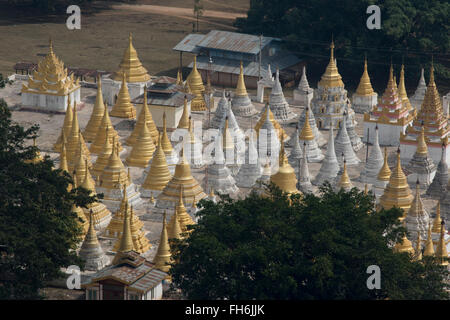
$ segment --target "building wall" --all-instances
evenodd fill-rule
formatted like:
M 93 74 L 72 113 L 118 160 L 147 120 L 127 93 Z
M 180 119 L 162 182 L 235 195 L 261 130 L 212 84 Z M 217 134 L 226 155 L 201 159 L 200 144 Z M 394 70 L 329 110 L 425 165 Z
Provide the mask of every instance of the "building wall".
M 114 105 L 122 83 L 121 81 L 115 81 L 109 78 L 102 78 L 102 91 L 105 102 L 110 106 L 114 106 Z M 127 83 L 128 88 L 131 100 L 136 98 L 144 93 L 144 88 L 147 83 L 144 82 L 140 83 Z
M 212 72 L 211 77 L 211 84 L 217 86 L 221 86 L 235 88 L 237 85 L 239 75 L 235 74 L 220 72 Z M 257 89 L 257 82 L 258 78 L 254 77 L 244 76 L 245 85 L 247 89 Z M 199 71 L 202 77 L 204 84 L 206 84 L 207 74 L 207 70 L 199 69 Z
M 67 108 L 68 98 L 70 94 L 71 103 L 75 102 L 77 103 L 81 102 L 80 92 L 80 88 L 79 88 L 65 96 L 58 96 L 54 95 L 38 94 L 27 92 L 23 92 L 21 97 L 23 106 L 45 111 L 56 112 L 65 112 Z

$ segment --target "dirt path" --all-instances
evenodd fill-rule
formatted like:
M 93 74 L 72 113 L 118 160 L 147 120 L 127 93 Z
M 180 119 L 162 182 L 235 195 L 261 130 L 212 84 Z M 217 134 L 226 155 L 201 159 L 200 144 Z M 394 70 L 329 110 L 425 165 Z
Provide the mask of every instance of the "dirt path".
M 149 13 L 180 17 L 189 18 L 193 18 L 193 9 L 189 8 L 172 7 L 152 5 L 135 5 L 121 4 L 119 5 L 113 5 L 112 9 L 120 11 L 135 11 L 145 13 Z M 202 17 L 206 18 L 227 19 L 233 20 L 239 17 L 245 17 L 247 14 L 239 13 L 232 13 L 219 11 L 209 10 L 204 10 Z

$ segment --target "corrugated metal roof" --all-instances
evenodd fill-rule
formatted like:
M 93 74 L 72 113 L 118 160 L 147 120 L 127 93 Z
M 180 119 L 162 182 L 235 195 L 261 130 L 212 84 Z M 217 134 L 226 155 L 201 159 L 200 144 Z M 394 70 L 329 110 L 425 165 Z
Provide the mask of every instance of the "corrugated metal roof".
M 146 292 L 160 283 L 164 280 L 167 275 L 167 274 L 161 271 L 156 269 L 152 269 L 151 271 L 131 285 L 128 287 L 131 289 L 137 290 L 142 292 Z
M 281 70 L 292 66 L 302 61 L 293 54 L 289 53 L 283 56 L 277 55 L 262 59 L 261 64 L 261 76 L 267 71 L 268 64 L 271 64 L 271 69 L 274 73 L 277 67 Z M 226 73 L 239 74 L 240 70 L 240 60 L 235 60 L 223 58 L 214 58 L 213 63 L 211 66 L 213 72 L 221 72 Z M 257 77 L 259 74 L 259 62 L 253 62 L 243 61 L 244 71 L 244 75 L 247 76 Z M 197 56 L 197 69 L 209 70 L 209 58 L 205 56 Z M 190 63 L 188 67 L 192 68 L 194 63 Z
M 260 41 L 259 36 L 226 31 L 212 30 L 207 35 L 194 34 L 190 34 L 187 36 L 172 49 L 174 50 L 195 53 L 199 52 L 201 48 L 205 48 L 244 53 L 249 53 L 255 55 L 259 53 L 260 45 Z M 273 40 L 279 40 L 281 39 L 270 37 L 264 37 L 263 35 L 261 42 L 261 47 L 263 48 Z
M 250 53 L 253 54 L 258 54 L 260 49 L 260 41 L 259 36 L 252 35 L 225 31 L 211 30 L 196 46 L 207 48 L 217 49 L 229 51 Z M 276 38 L 271 37 L 262 37 L 262 48 Z
M 205 35 L 197 34 L 189 34 L 173 48 L 173 50 L 186 52 L 197 53 L 198 53 L 199 49 L 195 46 L 204 38 Z

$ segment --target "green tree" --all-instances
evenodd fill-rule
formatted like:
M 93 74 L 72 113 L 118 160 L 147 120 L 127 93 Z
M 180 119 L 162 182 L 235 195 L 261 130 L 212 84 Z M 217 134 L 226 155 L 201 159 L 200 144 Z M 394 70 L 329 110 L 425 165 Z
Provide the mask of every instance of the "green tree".
M 0 299 L 31 299 L 40 298 L 39 289 L 45 286 L 46 282 L 57 278 L 62 275 L 59 268 L 74 265 L 83 266 L 82 262 L 76 255 L 75 249 L 82 231 L 77 215 L 70 210 L 74 203 L 84 207 L 95 199 L 89 196 L 87 190 L 80 188 L 67 192 L 67 188 L 72 181 L 69 175 L 53 168 L 53 162 L 47 156 L 42 162 L 35 164 L 23 162 L 35 157 L 37 149 L 32 146 L 26 146 L 25 141 L 35 137 L 38 131 L 38 125 L 25 129 L 11 120 L 11 114 L 4 100 L 0 99 L 0 259 Z
M 450 3 L 445 0 L 385 0 L 381 1 L 367 0 L 345 0 L 341 1 L 323 0 L 306 0 L 302 1 L 292 0 L 277 1 L 263 0 L 251 0 L 247 18 L 239 18 L 234 22 L 240 31 L 254 34 L 280 37 L 286 40 L 286 46 L 301 57 L 308 59 L 313 66 L 319 60 L 320 69 L 322 73 L 329 53 L 328 47 L 333 34 L 336 47 L 336 56 L 339 62 L 339 70 L 345 79 L 359 79 L 362 72 L 362 62 L 366 52 L 369 60 L 369 71 L 378 91 L 383 90 L 387 81 L 388 66 L 392 57 L 394 64 L 400 64 L 404 60 L 409 77 L 415 81 L 407 82 L 407 86 L 415 87 L 419 78 L 420 66 L 428 66 L 431 60 L 431 54 L 434 53 L 436 74 L 442 81 L 442 85 L 447 87 L 450 74 L 447 56 L 450 49 L 450 27 L 448 21 L 450 14 Z M 366 21 L 369 16 L 366 12 L 367 7 L 374 4 L 381 8 L 381 29 L 369 30 L 366 26 Z M 355 81 L 350 86 L 355 89 L 359 81 Z M 312 78 L 318 79 L 318 75 Z
M 3 88 L 7 85 L 5 84 L 10 84 L 14 81 L 8 80 L 8 78 L 3 78 L 3 76 L 0 72 L 0 88 Z
M 373 197 L 357 190 L 334 192 L 330 185 L 321 186 L 320 197 L 309 193 L 302 199 L 297 195 L 290 197 L 272 185 L 269 189 L 270 197 L 263 198 L 253 193 L 244 199 L 236 200 L 224 197 L 217 203 L 204 200 L 200 201 L 199 220 L 188 239 L 181 241 L 171 240 L 176 263 L 170 271 L 174 284 L 190 299 L 416 299 L 441 299 L 448 298 L 444 281 L 449 273 L 432 258 L 425 259 L 421 262 L 414 261 L 407 253 L 396 253 L 391 248 L 407 231 L 397 222 L 402 213 L 400 209 L 374 211 Z M 367 286 L 367 268 L 372 264 L 381 268 L 381 289 L 369 290 Z

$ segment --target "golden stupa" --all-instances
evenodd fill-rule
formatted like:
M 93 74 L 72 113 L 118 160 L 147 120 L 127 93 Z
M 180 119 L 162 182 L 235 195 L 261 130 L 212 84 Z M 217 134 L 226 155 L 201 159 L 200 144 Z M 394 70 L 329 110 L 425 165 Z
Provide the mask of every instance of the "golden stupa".
M 442 266 L 446 266 L 450 263 L 448 261 L 444 259 L 448 258 L 448 254 L 445 240 L 444 238 L 445 234 L 444 221 L 442 221 L 441 224 L 440 233 L 440 237 L 436 247 L 435 256 L 435 257 L 439 259 L 441 267 Z
M 167 155 L 171 155 L 173 152 L 173 148 L 169 138 L 168 139 L 166 120 L 166 114 L 164 111 L 163 116 L 163 129 L 162 133 L 161 142 L 162 148 L 166 156 Z
M 180 67 L 177 72 L 177 77 L 176 84 L 179 86 L 183 87 L 183 81 L 184 83 L 181 69 Z
M 126 74 L 124 71 L 122 80 L 122 84 L 118 94 L 117 99 L 110 113 L 111 117 L 117 117 L 129 119 L 136 119 L 136 112 L 135 108 L 131 102 L 131 100 L 128 89 L 126 79 Z
M 59 165 L 59 169 L 63 171 L 61 173 L 65 172 L 69 173 L 69 170 L 67 162 L 66 145 L 66 141 L 64 132 L 62 132 L 62 142 L 60 156 Z
M 132 35 L 130 32 L 129 37 L 129 43 L 127 48 L 124 53 L 122 60 L 120 64 L 120 68 L 113 76 L 113 80 L 121 81 L 123 73 L 126 73 L 126 81 L 131 83 L 142 82 L 146 82 L 150 80 L 150 76 L 145 68 L 140 61 L 137 54 L 132 42 Z
M 342 189 L 348 192 L 350 190 L 353 188 L 353 184 L 352 184 L 348 174 L 346 162 L 345 158 L 344 157 L 343 166 L 343 171 L 339 181 L 338 182 L 337 186 L 338 190 Z
M 64 67 L 64 63 L 56 56 L 53 50 L 53 44 L 51 39 L 49 42 L 49 52 L 44 59 L 39 62 L 36 70 L 33 71 L 32 76 L 28 75 L 28 80 L 27 84 L 22 84 L 21 94 L 32 94 L 52 96 L 68 96 L 72 93 L 80 89 L 79 79 L 75 80 L 73 73 L 68 77 L 68 69 Z
M 183 231 L 180 225 L 180 221 L 177 210 L 175 210 L 167 226 L 168 239 L 182 239 L 182 235 Z
M 54 145 L 53 150 L 60 153 L 62 144 L 63 132 L 66 138 L 70 135 L 73 119 L 73 111 L 71 105 L 70 96 L 68 96 L 68 104 L 65 115 L 64 119 L 63 126 L 61 129 L 61 133 L 56 142 Z
M 385 147 L 384 157 L 384 161 L 383 165 L 378 174 L 377 179 L 381 181 L 389 181 L 391 174 L 392 173 L 389 167 L 388 162 L 387 148 Z
M 152 115 L 149 109 L 147 99 L 147 89 L 145 86 L 144 95 L 144 100 L 141 111 L 137 119 L 136 124 L 132 132 L 126 141 L 126 145 L 132 146 L 134 145 L 140 133 L 144 123 L 146 123 L 147 127 L 150 132 L 154 144 L 156 144 L 158 139 L 158 131 L 153 119 Z
M 67 152 L 67 159 L 70 172 L 73 171 L 78 157 L 80 141 L 81 141 L 81 152 L 90 163 L 91 158 L 90 157 L 90 153 L 85 143 L 80 130 L 79 125 L 78 118 L 76 110 L 76 105 L 73 108 L 73 121 L 71 129 L 70 134 L 67 138 L 67 146 L 66 144 Z
M 94 220 L 96 228 L 101 229 L 111 216 L 111 213 L 105 205 L 99 201 L 95 201 L 95 202 L 88 204 L 87 207 L 83 209 L 86 216 L 92 211 L 92 216 Z M 97 195 L 94 182 L 89 172 L 89 169 L 87 169 L 84 174 L 84 180 L 81 186 L 90 192 L 90 196 L 95 196 Z M 86 165 L 87 167 L 87 162 Z
M 299 139 L 303 141 L 307 140 L 308 141 L 314 140 L 314 134 L 310 125 L 310 123 L 309 121 L 305 121 L 303 126 L 299 135 Z M 307 107 L 305 112 L 305 119 L 309 119 L 309 107 Z
M 85 139 L 90 143 L 94 141 L 101 125 L 104 114 L 105 107 L 103 99 L 102 89 L 101 82 L 101 78 L 99 75 L 97 78 L 97 94 L 93 109 L 89 120 L 87 124 L 83 133 Z
M 145 235 L 144 230 L 143 232 L 144 223 L 135 215 L 132 207 L 129 207 L 126 192 L 126 187 L 123 188 L 124 196 L 119 209 L 114 215 L 106 229 L 105 234 L 110 237 L 117 238 L 119 241 L 117 241 L 112 251 L 118 251 L 120 243 L 120 238 L 122 237 L 123 231 L 124 216 L 126 214 L 130 216 L 130 227 L 134 250 L 142 254 L 148 251 L 152 247 Z
M 400 76 L 398 87 L 398 92 L 400 100 L 401 99 L 403 104 L 407 107 L 410 112 L 412 111 L 415 118 L 417 110 L 416 112 L 416 110 L 411 104 L 408 98 L 405 86 L 404 70 L 404 66 L 402 63 L 401 67 Z
M 291 194 L 295 194 L 300 193 L 296 187 L 297 181 L 295 171 L 289 163 L 287 158 L 285 154 L 283 139 L 280 139 L 280 144 L 281 146 L 279 156 L 279 166 L 278 170 L 275 174 L 270 177 L 270 181 L 276 185 L 284 192 Z M 308 121 L 304 122 L 307 123 Z M 284 138 L 284 136 L 281 137 Z
M 111 143 L 113 138 L 116 138 L 116 140 L 119 144 L 119 152 L 123 151 L 123 148 L 119 141 L 119 136 L 117 132 L 114 128 L 111 122 L 107 106 L 105 104 L 104 112 L 101 123 L 98 129 L 95 139 L 90 147 L 90 152 L 94 154 L 98 154 L 102 152 L 105 141 L 106 135 L 108 138 Z
M 434 246 L 432 238 L 432 234 L 431 223 L 429 223 L 429 224 L 426 243 L 425 248 L 423 255 L 424 256 L 434 256 L 435 253 Z
M 75 205 L 75 203 L 73 203 L 71 211 L 75 212 L 79 220 L 78 220 L 80 224 L 83 229 L 82 237 L 80 241 L 83 239 L 87 232 L 88 231 L 89 223 L 88 219 L 85 214 L 83 209 L 80 207 Z M 78 185 L 77 184 L 77 177 L 76 172 L 73 172 L 73 189 L 76 189 Z
M 433 221 L 432 230 L 433 233 L 440 233 L 441 225 L 442 221 L 440 209 L 440 201 L 439 201 L 436 208 L 436 215 Z
M 370 96 L 374 94 L 374 90 L 373 90 L 368 72 L 367 67 L 367 60 L 365 57 L 364 64 L 364 70 L 362 76 L 361 76 L 359 84 L 356 91 L 356 94 L 360 96 Z
M 80 139 L 79 146 L 76 156 L 76 161 L 73 168 L 77 173 L 78 181 L 77 179 L 77 184 L 80 185 L 83 183 L 85 177 L 85 173 L 88 169 L 88 162 L 86 158 L 82 153 L 80 150 L 82 149 L 82 144 Z
M 146 123 L 143 123 L 139 135 L 128 156 L 125 161 L 128 166 L 132 166 L 145 168 L 149 161 L 153 156 L 154 151 L 155 153 L 155 146 L 149 130 Z
M 406 233 L 401 240 L 401 242 L 395 244 L 394 249 L 395 252 L 400 252 L 398 253 L 406 252 L 411 253 L 409 254 L 414 255 L 415 253 L 415 251 L 410 240 L 407 238 Z
M 169 181 L 171 180 L 172 176 L 169 170 L 166 160 L 165 154 L 163 150 L 161 135 L 158 140 L 158 145 L 153 157 L 150 168 L 145 180 L 142 185 L 140 189 L 157 190 L 162 191 Z
M 270 109 L 269 104 L 266 104 L 266 107 L 264 113 L 263 113 L 258 121 L 255 126 L 254 129 L 255 130 L 257 135 L 259 134 L 259 131 L 266 119 L 267 115 L 267 111 L 269 110 L 269 119 L 272 124 L 277 131 L 278 129 L 278 136 L 279 138 L 287 136 L 284 130 L 278 122 L 276 121 L 272 112 Z
M 181 230 L 184 232 L 188 231 L 188 225 L 192 225 L 195 224 L 195 223 L 191 216 L 188 214 L 183 202 L 183 188 L 180 186 L 178 198 L 178 202 L 175 208 L 175 210 L 177 217 L 178 217 Z M 194 198 L 194 205 L 195 203 L 195 196 Z
M 169 244 L 168 240 L 168 236 L 166 224 L 166 214 L 164 211 L 163 221 L 163 225 L 157 252 L 153 260 L 154 265 L 155 263 L 155 268 L 160 270 L 167 273 L 170 269 L 170 263 L 172 262 L 172 258 Z
M 93 166 L 92 171 L 94 177 L 99 177 L 106 166 L 107 165 L 113 149 L 112 145 L 109 138 L 108 137 L 108 128 L 106 128 L 106 134 L 104 135 L 105 141 L 103 145 L 103 148 L 101 152 L 98 156 Z
M 379 205 L 385 209 L 389 209 L 395 206 L 404 210 L 403 219 L 406 215 L 406 214 L 410 208 L 414 197 L 407 182 L 407 179 L 403 171 L 401 166 L 400 153 L 400 149 L 398 149 L 397 154 L 397 163 L 395 167 L 392 172 L 391 176 L 382 196 L 380 197 L 380 201 Z
M 195 197 L 197 201 L 206 197 L 207 196 L 200 185 L 197 181 L 192 175 L 190 166 L 186 159 L 184 155 L 184 150 L 182 149 L 180 157 L 181 161 L 176 165 L 174 174 L 172 178 L 168 183 L 161 193 L 158 197 L 158 201 L 168 201 L 173 205 L 170 207 L 175 207 L 178 200 L 179 189 L 182 185 L 183 189 L 183 201 L 188 205 L 192 206 Z
M 124 254 L 131 251 L 135 251 L 135 249 L 133 243 L 131 234 L 130 217 L 127 211 L 126 210 L 123 219 L 123 226 L 122 235 L 118 241 L 119 241 L 119 247 L 114 258 L 111 265 L 115 265 L 119 263 Z
M 185 95 L 184 99 L 184 103 L 183 112 L 178 124 L 177 129 L 188 129 L 190 122 L 190 113 L 187 104 L 187 98 Z
M 334 41 L 332 41 L 330 47 L 330 59 L 324 74 L 322 75 L 321 79 L 318 84 L 319 86 L 324 87 L 344 87 L 344 84 L 340 75 L 337 68 L 334 57 Z
M 230 153 L 233 154 L 232 151 L 228 151 L 227 153 L 227 150 L 234 150 L 234 145 L 233 138 L 230 132 L 229 127 L 229 123 L 228 116 L 226 116 L 225 122 L 222 135 L 222 146 L 224 155 L 226 156 L 228 152 L 232 152 Z
M 206 111 L 206 103 L 203 94 L 205 90 L 202 79 L 201 75 L 197 69 L 196 56 L 194 56 L 194 62 L 193 67 L 191 72 L 188 76 L 186 80 L 189 88 L 190 93 L 195 95 L 191 103 L 191 111 Z
M 33 138 L 33 147 L 36 148 L 36 152 L 34 158 L 32 159 L 27 160 L 23 161 L 26 163 L 31 163 L 36 164 L 44 160 L 40 153 L 39 149 L 36 144 L 36 138 Z
M 120 185 L 130 184 L 127 173 L 118 153 L 118 146 L 114 138 L 113 143 L 113 149 L 111 153 L 110 157 L 106 166 L 103 170 L 100 176 L 99 186 L 108 189 L 116 189 L 120 188 Z
M 248 94 L 246 88 L 244 79 L 243 64 L 242 59 L 240 62 L 240 73 L 238 79 L 237 85 L 235 93 L 236 96 L 248 96 Z

